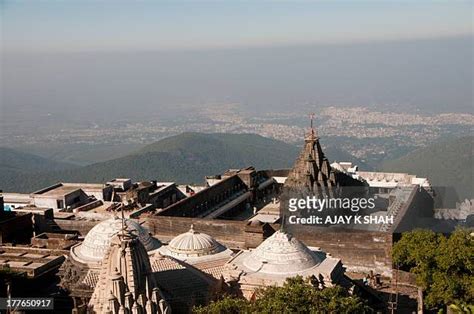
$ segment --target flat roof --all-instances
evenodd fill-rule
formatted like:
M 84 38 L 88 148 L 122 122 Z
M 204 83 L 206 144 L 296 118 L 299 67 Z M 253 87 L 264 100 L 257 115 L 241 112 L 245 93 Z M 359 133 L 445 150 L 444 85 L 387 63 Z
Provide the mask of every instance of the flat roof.
M 26 247 L 10 247 L 0 246 L 0 264 L 8 265 L 14 271 L 26 273 L 28 277 L 36 277 L 58 268 L 64 260 L 64 256 L 57 253 L 54 253 L 50 250 L 39 249 Z
M 131 181 L 131 179 L 129 178 L 115 178 L 109 181 L 107 182 L 124 182 Z
M 19 193 L 0 193 L 1 196 L 3 196 L 5 204 L 6 203 L 23 203 L 27 204 L 31 202 L 31 197 L 29 194 Z
M 279 214 L 258 214 L 256 215 L 249 220 L 252 221 L 259 221 L 263 223 L 268 223 L 272 224 L 277 222 L 280 217 Z
M 67 182 L 63 183 L 60 183 L 64 186 L 69 187 L 75 187 L 80 188 L 84 190 L 96 189 L 100 189 L 101 190 L 108 186 L 107 185 L 103 183 L 74 183 Z
M 74 218 L 75 216 L 75 214 L 74 213 L 62 212 L 55 212 L 54 215 L 54 219 L 60 219 L 69 220 Z
M 51 186 L 43 189 L 32 193 L 34 197 L 35 196 L 41 196 L 58 197 L 63 196 L 75 191 L 79 190 L 81 189 L 74 185 L 69 185 L 61 183 L 57 183 L 57 184 Z
M 44 212 L 49 210 L 53 210 L 51 208 L 43 207 L 38 207 L 31 205 L 32 206 L 27 206 L 16 208 L 11 208 L 11 211 L 14 212 L 27 212 L 25 213 L 34 212 Z

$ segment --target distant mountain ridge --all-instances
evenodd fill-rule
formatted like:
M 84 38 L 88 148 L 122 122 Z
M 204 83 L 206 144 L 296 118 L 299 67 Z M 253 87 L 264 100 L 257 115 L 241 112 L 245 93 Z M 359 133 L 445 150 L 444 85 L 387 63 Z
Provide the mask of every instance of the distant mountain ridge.
M 421 177 L 427 177 L 430 181 L 432 185 L 440 191 L 444 188 L 454 188 L 460 200 L 467 198 L 474 198 L 474 173 L 473 152 L 474 136 L 469 136 L 456 139 L 447 140 L 443 140 L 427 147 L 416 150 L 400 158 L 385 162 L 381 165 L 380 169 L 384 171 L 397 172 L 405 172 L 415 174 Z M 449 198 L 454 197 L 451 194 Z
M 13 149 L 4 147 L 0 147 L 0 174 L 4 171 L 34 172 L 47 171 L 51 171 L 62 170 L 70 168 L 74 168 L 75 166 L 71 164 L 60 162 L 55 161 L 35 155 L 18 151 Z
M 0 168 L 0 190 L 16 192 L 30 192 L 58 182 L 105 182 L 116 177 L 127 177 L 137 180 L 148 180 L 171 181 L 182 183 L 202 183 L 206 175 L 218 174 L 230 168 L 238 168 L 253 166 L 259 169 L 268 169 L 291 168 L 302 148 L 284 142 L 254 134 L 183 133 L 178 135 L 166 138 L 151 144 L 126 156 L 81 167 L 61 168 L 52 161 L 51 168 L 44 166 L 37 170 L 27 166 L 24 170 L 20 167 Z M 346 152 L 334 147 L 328 147 L 324 151 L 330 161 L 352 161 L 358 165 L 357 159 Z M 6 169 L 13 169 L 6 175 Z
M 237 168 L 249 166 L 254 166 L 258 169 L 279 168 L 287 168 L 291 166 L 299 151 L 298 147 L 279 141 L 252 134 L 219 134 L 183 133 L 151 144 L 126 156 L 86 166 L 69 169 L 41 169 L 37 171 L 27 170 L 14 171 L 7 176 L 0 172 L 0 187 L 5 191 L 30 192 L 59 181 L 86 182 L 104 182 L 116 177 L 129 177 L 135 180 L 149 180 L 172 181 L 183 183 L 202 183 L 206 175 L 218 174 L 230 168 Z
M 34 178 L 36 173 L 61 171 L 67 169 L 72 169 L 76 166 L 70 164 L 53 161 L 45 158 L 4 147 L 0 147 L 0 190 L 13 190 L 22 184 L 20 182 Z
M 74 171 L 67 174 L 68 178 L 79 180 L 105 181 L 118 176 L 130 177 L 136 180 L 149 180 L 156 179 L 164 181 L 172 181 L 190 183 L 202 182 L 205 175 L 211 175 L 219 173 L 229 168 L 238 168 L 252 165 L 260 169 L 289 167 L 297 154 L 299 149 L 292 145 L 279 141 L 262 137 L 254 134 L 218 134 L 185 133 L 170 137 L 147 146 L 127 156 L 91 165 L 81 168 L 81 175 Z

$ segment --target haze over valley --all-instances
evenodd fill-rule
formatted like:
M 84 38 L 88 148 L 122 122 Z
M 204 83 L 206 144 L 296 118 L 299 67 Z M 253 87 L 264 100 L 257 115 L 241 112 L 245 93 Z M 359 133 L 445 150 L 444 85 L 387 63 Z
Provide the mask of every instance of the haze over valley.
M 16 153 L 28 164 L 48 165 L 55 174 L 49 179 L 62 180 L 56 174 L 64 170 L 51 167 L 51 163 L 69 167 L 68 171 L 81 171 L 103 165 L 103 176 L 118 176 L 110 165 L 129 160 L 154 143 L 171 143 L 168 138 L 181 140 L 184 134 L 252 134 L 280 144 L 271 147 L 291 147 L 290 151 L 275 162 L 260 164 L 260 152 L 253 158 L 245 159 L 246 163 L 272 167 L 289 167 L 309 125 L 308 113 L 315 113 L 314 124 L 325 148 L 336 153 L 328 156 L 331 160 L 352 161 L 365 169 L 381 169 L 391 162 L 437 144 L 472 136 L 474 130 L 472 57 L 473 53 L 472 25 L 465 4 L 413 6 L 409 15 L 396 5 L 366 6 L 362 4 L 348 9 L 337 4 L 320 4 L 309 11 L 287 4 L 272 5 L 272 12 L 284 13 L 286 23 L 280 24 L 265 4 L 255 4 L 256 16 L 237 4 L 213 7 L 186 4 L 202 14 L 185 17 L 195 32 L 182 29 L 171 16 L 182 16 L 180 8 L 170 5 L 155 11 L 160 17 L 142 13 L 149 12 L 121 3 L 116 14 L 98 14 L 107 5 L 98 3 L 78 7 L 74 4 L 6 4 L 0 4 L 5 12 L 1 61 L 0 143 L 5 150 L 3 169 L 8 169 L 8 178 L 20 168 L 13 160 Z M 150 165 L 148 159 L 139 161 L 161 170 L 152 174 L 171 180 L 194 181 L 224 168 L 225 160 L 214 168 L 207 159 L 205 168 L 185 176 L 178 171 L 180 166 Z M 182 148 L 173 162 L 187 163 L 187 150 Z M 76 11 L 87 15 L 88 27 L 81 28 Z M 126 176 L 145 175 L 145 166 L 136 164 L 144 171 L 134 172 L 131 166 L 121 167 L 132 172 Z M 122 23 L 132 17 L 137 21 L 133 29 Z M 91 173 L 77 179 L 95 180 L 95 173 Z M 239 149 L 227 146 L 229 153 Z M 154 158 L 154 162 L 169 162 Z M 64 14 L 68 19 L 57 20 Z M 33 169 L 26 167 L 23 173 Z
M 317 129 L 328 142 L 375 166 L 385 159 L 391 159 L 434 142 L 438 138 L 457 137 L 472 134 L 474 122 L 472 107 L 472 71 L 469 65 L 472 54 L 472 35 L 431 39 L 379 41 L 360 43 L 300 45 L 203 50 L 109 51 L 85 52 L 5 52 L 2 56 L 2 94 L 0 110 L 0 144 L 55 160 L 83 165 L 123 156 L 152 142 L 184 132 L 254 133 L 291 143 L 301 143 L 304 128 L 308 127 L 308 113 L 315 112 Z

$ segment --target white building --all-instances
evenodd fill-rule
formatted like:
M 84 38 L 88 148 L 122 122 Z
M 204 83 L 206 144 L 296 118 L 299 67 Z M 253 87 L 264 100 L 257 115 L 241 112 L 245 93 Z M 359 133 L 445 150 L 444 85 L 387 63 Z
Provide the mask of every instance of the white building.
M 312 278 L 313 282 L 317 282 L 321 286 L 331 286 L 344 280 L 344 269 L 340 259 L 333 258 L 324 252 L 317 249 L 311 249 L 286 232 L 279 230 L 253 250 L 248 250 L 242 251 L 227 263 L 226 267 L 223 274 L 225 280 L 232 287 L 238 287 L 246 298 L 251 299 L 253 298 L 257 289 L 263 287 L 273 285 L 281 286 L 289 278 L 297 276 L 308 277 Z

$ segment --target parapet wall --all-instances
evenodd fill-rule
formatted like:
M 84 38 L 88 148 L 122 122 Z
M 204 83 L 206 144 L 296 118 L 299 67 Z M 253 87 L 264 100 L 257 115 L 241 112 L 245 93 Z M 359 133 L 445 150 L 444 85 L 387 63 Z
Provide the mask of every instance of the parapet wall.
M 145 225 L 154 236 L 161 240 L 171 239 L 179 234 L 187 232 L 189 230 L 191 225 L 194 225 L 194 230 L 210 235 L 223 244 L 234 249 L 241 249 L 246 247 L 246 236 L 245 227 L 247 223 L 246 221 L 235 221 L 212 219 L 202 219 L 183 217 L 159 216 L 145 218 Z
M 352 272 L 367 273 L 372 270 L 385 276 L 391 276 L 392 262 L 391 256 L 392 244 L 392 234 L 384 232 L 375 232 L 361 231 L 343 230 L 328 228 L 317 228 L 310 226 L 303 226 L 293 231 L 293 235 L 308 246 L 319 247 L 324 251 L 331 254 L 333 257 L 340 258 L 348 271 Z
M 214 185 L 201 191 L 190 197 L 181 200 L 175 203 L 158 213 L 159 216 L 194 217 L 204 214 L 211 208 L 220 203 L 229 199 L 235 193 L 246 190 L 245 184 L 242 181 L 237 175 L 235 175 L 225 179 Z
M 30 213 L 16 213 L 6 212 L 1 215 L 0 230 L 0 245 L 7 243 L 25 244 L 29 243 L 33 233 L 32 214 Z
M 77 220 L 59 219 L 55 219 L 54 224 L 62 231 L 78 232 L 81 236 L 85 236 L 94 226 L 100 222 L 100 221 Z M 57 232 L 57 230 L 44 230 L 49 232 L 52 231 Z

